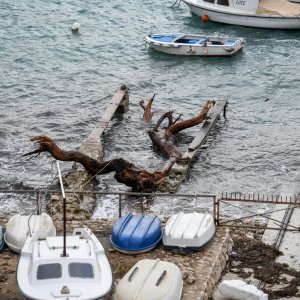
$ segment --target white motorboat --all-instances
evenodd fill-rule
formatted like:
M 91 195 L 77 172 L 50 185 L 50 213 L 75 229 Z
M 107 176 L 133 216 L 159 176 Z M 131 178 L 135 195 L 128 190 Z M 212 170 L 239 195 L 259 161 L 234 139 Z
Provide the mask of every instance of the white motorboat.
M 165 248 L 170 249 L 180 249 L 184 251 L 188 251 L 192 250 L 194 251 L 198 250 L 210 241 L 214 237 L 216 228 L 215 227 L 213 216 L 207 213 L 202 214 L 197 212 L 184 214 L 186 213 L 181 212 L 181 213 L 173 215 L 167 222 L 164 230 L 163 237 L 163 244 Z
M 180 300 L 181 297 L 183 284 L 182 275 L 179 267 L 172 263 L 159 260 L 144 259 L 135 264 L 120 281 L 117 286 L 112 300 Z
M 45 213 L 38 215 L 33 214 L 31 215 L 25 215 L 17 214 L 9 219 L 6 225 L 6 230 L 4 234 L 4 238 L 5 242 L 10 249 L 15 252 L 20 253 L 28 236 L 32 235 L 39 230 L 40 234 L 40 238 L 45 238 L 48 236 L 56 236 L 56 230 L 52 220 L 50 216 Z
M 209 20 L 222 23 L 254 27 L 277 29 L 300 29 L 300 5 L 296 3 L 293 3 L 287 0 L 181 0 L 189 6 L 191 12 L 196 15 L 201 16 L 205 21 Z
M 43 239 L 43 231 L 36 231 L 33 235 L 28 237 L 22 249 L 16 273 L 18 287 L 20 291 L 26 299 L 45 300 L 63 299 L 64 300 L 84 300 L 101 299 L 110 292 L 113 282 L 112 271 L 103 247 L 95 235 L 87 228 L 78 228 L 74 229 L 73 235 L 66 236 L 66 201 L 60 172 L 58 163 L 57 162 L 63 198 L 64 216 L 63 236 L 47 237 Z
M 169 33 L 164 33 L 162 34 L 155 34 L 147 35 L 144 40 L 149 46 L 149 47 L 162 52 L 175 55 L 196 56 L 232 56 L 238 53 L 243 50 L 244 39 L 225 36 L 211 36 L 191 34 Z

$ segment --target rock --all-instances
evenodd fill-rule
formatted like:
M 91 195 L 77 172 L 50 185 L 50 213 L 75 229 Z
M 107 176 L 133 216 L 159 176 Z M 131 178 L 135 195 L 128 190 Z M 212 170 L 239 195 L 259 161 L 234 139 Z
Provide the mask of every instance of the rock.
M 195 277 L 194 276 L 190 274 L 191 275 L 188 275 L 187 279 L 186 277 L 186 282 L 189 284 L 191 284 L 195 282 Z
M 231 264 L 232 267 L 239 267 L 237 266 L 241 265 L 242 262 L 238 261 L 232 261 Z
M 242 300 L 240 299 L 255 300 L 268 300 L 268 295 L 259 290 L 253 285 L 248 284 L 243 281 L 239 280 L 225 280 L 220 284 L 219 289 L 220 293 L 224 296 L 231 299 Z

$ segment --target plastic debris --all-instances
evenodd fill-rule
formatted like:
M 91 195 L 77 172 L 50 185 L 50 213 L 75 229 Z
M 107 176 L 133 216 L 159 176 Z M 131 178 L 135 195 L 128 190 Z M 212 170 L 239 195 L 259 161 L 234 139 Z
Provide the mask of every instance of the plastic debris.
M 219 286 L 219 290 L 222 295 L 226 297 L 231 299 L 242 300 L 268 300 L 268 295 L 264 293 L 253 285 L 245 283 L 244 281 L 238 280 L 224 280 Z

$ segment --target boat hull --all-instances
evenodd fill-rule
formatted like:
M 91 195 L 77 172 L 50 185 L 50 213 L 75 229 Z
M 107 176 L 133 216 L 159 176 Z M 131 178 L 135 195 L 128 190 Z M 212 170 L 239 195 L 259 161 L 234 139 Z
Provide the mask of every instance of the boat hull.
M 165 53 L 174 55 L 187 56 L 197 56 L 212 57 L 229 56 L 233 56 L 241 52 L 242 52 L 243 48 L 233 47 L 225 47 L 219 46 L 221 47 L 217 48 L 214 46 L 205 46 L 207 47 L 202 46 L 182 45 L 176 48 L 173 47 L 159 46 L 150 43 L 149 47 L 158 51 Z
M 53 300 L 57 299 L 80 300 L 90 300 L 103 299 L 111 290 L 113 283 L 113 276 L 109 262 L 105 254 L 104 249 L 100 242 L 89 228 L 76 228 L 72 236 L 66 236 L 66 256 L 62 256 L 63 250 L 63 237 L 58 236 L 54 237 L 46 237 L 46 239 L 40 239 L 37 233 L 27 238 L 21 253 L 16 272 L 17 285 L 21 293 L 26 299 L 39 300 Z
M 56 230 L 52 220 L 50 216 L 45 213 L 40 214 L 42 215 L 22 215 L 18 214 L 9 219 L 6 225 L 6 230 L 4 234 L 4 238 L 5 242 L 9 248 L 13 251 L 17 253 L 21 253 L 22 248 L 26 240 L 29 235 L 29 230 L 32 234 L 35 232 L 39 231 L 43 232 L 43 237 L 50 236 L 56 236 Z
M 182 251 L 197 251 L 205 245 L 214 237 L 215 233 L 215 226 L 213 217 L 209 214 L 205 213 L 206 214 L 196 213 L 197 212 L 185 214 L 182 212 L 173 216 L 167 221 L 163 236 L 163 244 L 165 248 L 170 249 L 179 249 Z
M 111 243 L 114 248 L 120 252 L 128 254 L 136 254 L 146 252 L 154 248 L 158 244 L 162 237 L 161 223 L 158 217 L 156 216 L 132 215 L 134 214 L 130 213 L 129 214 L 119 219 L 113 227 L 112 234 L 110 238 Z
M 200 17 L 206 15 L 208 16 L 209 20 L 216 22 L 234 25 L 238 25 L 242 26 L 263 28 L 276 29 L 300 29 L 300 17 L 293 17 L 271 16 L 266 16 L 254 14 L 238 14 L 227 12 L 222 12 L 208 9 L 191 1 L 182 0 L 189 6 L 191 13 Z
M 0 227 L 0 254 L 4 248 L 5 244 L 3 237 L 3 230 L 1 224 Z
M 210 36 L 191 34 L 169 33 L 163 33 L 161 34 L 155 34 L 147 35 L 144 39 L 146 43 L 151 48 L 157 51 L 165 53 L 174 55 L 187 56 L 203 56 L 210 57 L 229 56 L 233 56 L 242 51 L 245 40 L 241 38 L 237 38 L 226 36 Z
M 174 264 L 169 262 L 158 260 L 144 259 L 135 264 L 122 279 L 118 284 L 113 295 L 113 300 L 180 300 L 181 297 L 183 284 L 181 270 Z

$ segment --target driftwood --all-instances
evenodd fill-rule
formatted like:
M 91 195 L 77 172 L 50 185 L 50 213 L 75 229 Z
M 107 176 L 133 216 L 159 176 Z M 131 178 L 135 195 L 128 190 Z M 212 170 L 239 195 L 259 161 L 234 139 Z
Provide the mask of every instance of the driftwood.
M 87 171 L 93 175 L 99 175 L 114 172 L 114 176 L 116 180 L 132 188 L 133 191 L 142 192 L 152 192 L 156 191 L 159 185 L 169 173 L 174 163 L 181 157 L 181 153 L 169 138 L 173 135 L 187 128 L 197 125 L 205 120 L 208 112 L 214 103 L 208 100 L 207 103 L 196 117 L 185 121 L 179 121 L 179 117 L 173 122 L 173 111 L 169 111 L 161 116 L 154 128 L 148 131 L 150 137 L 155 148 L 156 148 L 168 158 L 164 166 L 161 170 L 152 173 L 138 168 L 132 163 L 122 158 L 118 158 L 107 161 L 100 162 L 78 151 L 64 151 L 58 146 L 54 140 L 46 136 L 35 136 L 30 140 L 38 144 L 39 148 L 22 156 L 29 156 L 38 155 L 43 152 L 49 152 L 56 160 L 67 161 L 73 161 L 81 164 Z M 147 124 L 151 122 L 153 115 L 151 110 L 155 94 L 144 107 L 144 102 L 140 100 L 140 105 L 144 110 L 144 119 Z M 168 121 L 168 125 L 165 131 L 158 129 L 166 118 Z
M 49 152 L 56 160 L 67 161 L 72 161 L 80 163 L 87 171 L 93 175 L 99 175 L 111 172 L 115 172 L 115 176 L 116 180 L 132 188 L 133 191 L 142 192 L 149 192 L 156 191 L 158 186 L 168 174 L 169 170 L 164 168 L 162 171 L 152 173 L 139 169 L 132 163 L 121 158 L 118 158 L 103 162 L 100 162 L 78 151 L 64 151 L 58 146 L 54 140 L 46 136 L 36 136 L 30 139 L 39 145 L 39 148 L 31 152 L 25 154 L 22 156 L 28 156 L 36 154 L 38 155 L 42 152 Z
M 178 122 L 181 116 L 181 115 L 173 122 L 173 111 L 166 112 L 160 117 L 153 129 L 148 131 L 150 137 L 155 148 L 159 150 L 163 155 L 169 158 L 169 160 L 165 166 L 168 170 L 182 155 L 179 150 L 169 138 L 179 132 L 183 130 L 197 125 L 201 123 L 206 120 L 210 108 L 214 105 L 214 101 L 209 100 L 206 104 L 202 109 L 198 115 L 193 118 L 186 120 Z M 153 114 L 151 110 L 154 98 L 154 95 L 149 101 L 146 107 L 144 107 L 144 103 L 142 100 L 142 105 L 140 104 L 144 109 L 144 119 L 147 124 L 151 121 Z M 168 121 L 168 125 L 165 131 L 159 129 L 162 123 L 166 118 Z
M 195 117 L 187 120 L 175 123 L 170 126 L 169 127 L 166 131 L 165 134 L 166 139 L 167 139 L 172 135 L 176 134 L 181 131 L 187 128 L 189 128 L 197 125 L 201 123 L 206 120 L 209 109 L 214 105 L 214 101 L 210 101 L 210 99 L 202 109 L 200 113 Z
M 142 108 L 143 108 L 144 112 L 144 113 L 143 117 L 146 123 L 150 123 L 151 120 L 153 116 L 153 112 L 151 112 L 152 104 L 154 100 L 155 94 L 150 98 L 146 107 L 144 106 L 144 102 L 142 99 L 139 103 Z

